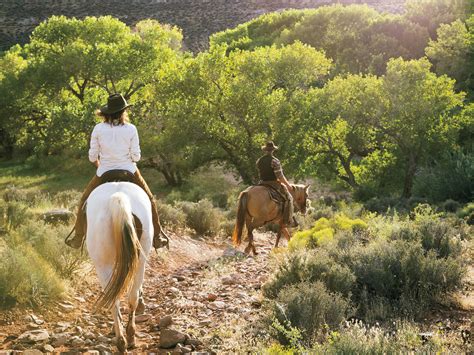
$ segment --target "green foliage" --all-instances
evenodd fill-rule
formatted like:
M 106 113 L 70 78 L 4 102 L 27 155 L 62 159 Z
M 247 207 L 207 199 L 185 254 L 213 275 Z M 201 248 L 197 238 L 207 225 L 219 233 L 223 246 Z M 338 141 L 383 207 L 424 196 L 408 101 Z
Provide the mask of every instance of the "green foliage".
M 314 248 L 318 246 L 324 245 L 332 241 L 336 232 L 348 230 L 355 231 L 367 229 L 367 225 L 362 219 L 352 219 L 342 214 L 338 214 L 329 220 L 323 217 L 317 220 L 311 229 L 297 232 L 293 236 L 289 243 L 290 250 L 305 248 Z
M 325 219 L 318 220 L 315 227 L 320 230 L 333 227 L 337 221 L 342 226 L 349 228 L 335 233 L 333 242 L 319 245 L 317 249 L 300 249 L 289 253 L 281 260 L 274 274 L 263 287 L 264 295 L 273 300 L 285 287 L 303 282 L 321 282 L 332 292 L 337 292 L 350 299 L 359 316 L 368 321 L 383 320 L 393 317 L 417 317 L 460 286 L 465 270 L 461 255 L 462 249 L 461 240 L 469 238 L 469 228 L 444 219 L 427 205 L 420 205 L 415 208 L 411 218 L 399 218 L 396 214 L 392 217 L 370 216 L 364 224 L 364 233 L 362 239 L 359 233 L 350 226 L 353 220 L 335 217 L 332 221 Z M 313 247 L 310 243 L 307 248 Z
M 0 306 L 11 306 L 17 304 L 32 306 L 41 306 L 58 300 L 65 290 L 64 283 L 58 276 L 53 269 L 44 259 L 40 257 L 32 247 L 27 245 L 19 245 L 15 247 L 3 249 L 0 252 Z
M 153 80 L 155 72 L 177 56 L 182 36 L 178 29 L 160 25 L 157 21 L 148 20 L 139 22 L 133 31 L 123 23 L 109 16 L 96 18 L 91 16 L 81 20 L 62 16 L 53 16 L 35 28 L 28 43 L 22 48 L 17 46 L 8 51 L 0 60 L 0 103 L 1 111 L 0 132 L 5 135 L 4 150 L 11 154 L 15 142 L 15 149 L 23 149 L 27 154 L 44 155 L 65 153 L 75 154 L 85 148 L 89 133 L 95 123 L 93 113 L 105 100 L 108 94 L 120 91 L 129 99 L 140 98 L 139 93 L 146 84 Z
M 470 203 L 469 203 L 465 206 L 458 212 L 458 216 L 461 218 L 464 218 L 469 225 L 474 225 L 474 203 L 472 202 Z
M 454 152 L 445 153 L 428 165 L 422 168 L 417 174 L 414 184 L 414 194 L 417 196 L 425 197 L 435 202 L 439 202 L 450 198 L 459 201 L 464 202 L 471 201 L 474 197 L 474 186 L 471 181 L 474 181 L 474 155 L 472 152 L 464 153 L 461 151 L 452 151 Z
M 431 40 L 426 50 L 426 55 L 434 65 L 436 73 L 440 75 L 445 74 L 457 81 L 457 88 L 463 90 L 473 89 L 473 84 L 469 82 L 472 78 L 472 74 L 474 54 L 471 53 L 474 44 L 473 40 L 474 36 L 474 28 L 468 29 L 465 23 L 459 19 L 449 24 L 441 24 L 437 31 L 437 37 L 436 41 Z M 473 14 L 471 22 L 474 23 L 474 16 Z
M 324 251 L 320 250 L 313 250 L 311 251 L 302 251 L 291 253 L 280 263 L 272 278 L 264 285 L 263 290 L 265 296 L 271 298 L 276 298 L 280 291 L 286 287 L 301 282 L 311 282 L 322 281 L 331 292 L 336 292 L 345 296 L 349 296 L 354 285 L 355 277 L 348 268 L 338 263 Z
M 177 227 L 181 227 L 185 226 L 186 222 L 186 215 L 183 210 L 179 208 L 169 204 L 157 202 L 157 206 L 160 222 L 167 226 Z
M 204 199 L 196 203 L 190 202 L 181 202 L 176 205 L 183 210 L 186 216 L 186 224 L 200 235 L 216 235 L 219 231 L 220 223 L 223 217 L 221 211 L 213 206 L 209 200 Z
M 425 28 L 400 16 L 381 14 L 367 6 L 361 5 L 351 5 L 347 6 L 335 5 L 321 7 L 315 10 L 296 11 L 292 10 L 274 14 L 267 14 L 232 29 L 215 34 L 211 38 L 211 48 L 225 43 L 230 50 L 253 50 L 259 47 L 275 44 L 282 46 L 300 41 L 326 53 L 330 58 L 334 60 L 336 73 L 346 72 L 382 74 L 385 70 L 385 65 L 390 57 L 402 57 L 406 59 L 421 58 L 428 39 L 428 32 Z
M 272 315 L 277 320 L 280 325 L 288 325 L 297 329 L 303 334 L 307 344 L 312 343 L 318 334 L 322 331 L 325 326 L 332 328 L 337 327 L 350 312 L 349 302 L 338 294 L 329 292 L 322 282 L 311 283 L 302 282 L 285 288 L 279 293 L 277 298 L 272 305 Z M 276 327 L 280 341 L 284 344 L 288 344 L 290 339 L 285 339 L 288 331 L 282 332 Z
M 331 333 L 327 341 L 322 344 L 317 344 L 311 349 L 317 353 L 342 354 L 389 354 L 411 352 L 414 348 L 418 352 L 426 353 L 446 351 L 439 344 L 439 340 L 437 335 L 425 342 L 420 336 L 420 329 L 412 324 L 404 322 L 403 324 L 395 323 L 396 328 L 388 332 L 384 328 L 377 326 L 370 327 L 359 323 L 349 325 L 344 329 Z

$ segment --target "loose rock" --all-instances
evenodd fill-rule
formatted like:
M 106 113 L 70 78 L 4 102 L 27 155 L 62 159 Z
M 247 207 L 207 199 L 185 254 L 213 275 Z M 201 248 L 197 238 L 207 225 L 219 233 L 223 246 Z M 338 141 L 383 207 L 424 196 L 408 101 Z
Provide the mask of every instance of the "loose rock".
M 163 329 L 169 326 L 173 323 L 172 317 L 171 315 L 167 315 L 161 318 L 160 317 L 159 324 L 159 328 L 162 329 Z
M 184 343 L 186 340 L 188 336 L 185 334 L 175 330 L 169 329 L 165 329 L 161 331 L 160 338 L 160 347 L 165 348 L 170 348 L 175 346 L 179 343 Z
M 21 342 L 30 342 L 34 343 L 44 341 L 49 339 L 49 335 L 48 331 L 44 330 L 32 330 L 24 333 L 19 336 L 18 340 Z

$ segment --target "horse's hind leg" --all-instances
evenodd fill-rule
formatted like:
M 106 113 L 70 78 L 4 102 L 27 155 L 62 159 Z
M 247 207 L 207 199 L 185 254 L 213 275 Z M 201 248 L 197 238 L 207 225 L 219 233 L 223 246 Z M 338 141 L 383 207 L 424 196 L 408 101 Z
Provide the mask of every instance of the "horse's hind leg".
M 134 278 L 133 284 L 130 290 L 128 299 L 129 305 L 129 317 L 127 326 L 126 330 L 127 336 L 128 349 L 129 348 L 135 347 L 135 334 L 136 330 L 135 319 L 135 315 L 139 304 L 139 300 L 141 297 L 142 291 L 141 287 L 144 277 L 145 262 L 142 257 L 139 262 L 140 262 L 139 270 L 138 271 Z
M 120 353 L 121 352 L 125 352 L 126 348 L 126 342 L 125 338 L 123 334 L 123 329 L 121 321 L 120 306 L 120 302 L 118 299 L 112 309 L 112 314 L 114 321 L 114 329 L 117 340 L 117 347 Z
M 252 251 L 254 255 L 258 255 L 257 254 L 253 239 L 253 227 L 251 227 L 247 226 L 248 235 L 248 239 L 249 243 L 245 250 L 245 251 L 248 255 Z

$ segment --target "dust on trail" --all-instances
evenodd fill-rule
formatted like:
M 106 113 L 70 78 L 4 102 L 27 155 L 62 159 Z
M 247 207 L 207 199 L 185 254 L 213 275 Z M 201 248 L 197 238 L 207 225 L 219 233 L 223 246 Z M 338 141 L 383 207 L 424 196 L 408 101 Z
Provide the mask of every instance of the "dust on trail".
M 248 345 L 255 338 L 253 333 L 261 310 L 261 286 L 266 280 L 270 270 L 268 266 L 269 254 L 275 238 L 272 233 L 258 233 L 256 237 L 256 245 L 260 255 L 251 258 L 232 248 L 229 241 L 214 241 L 202 238 L 196 239 L 186 235 L 171 235 L 170 251 L 151 252 L 143 286 L 146 309 L 144 314 L 137 316 L 137 347 L 132 351 L 185 352 L 180 346 L 170 349 L 160 349 L 160 319 L 170 315 L 174 321 L 168 328 L 185 333 L 193 340 L 187 347 L 197 351 L 232 352 L 243 347 L 243 338 Z M 77 278 L 71 298 L 46 310 L 17 310 L 0 312 L 0 349 L 37 349 L 44 351 L 53 347 L 55 351 L 85 351 L 89 350 L 116 351 L 112 330 L 112 320 L 109 313 L 94 314 L 91 308 L 100 290 L 93 266 L 87 265 L 82 276 Z M 27 342 L 17 339 L 22 334 L 30 330 L 49 333 L 47 339 Z M 129 312 L 126 302 L 122 302 L 122 314 Z

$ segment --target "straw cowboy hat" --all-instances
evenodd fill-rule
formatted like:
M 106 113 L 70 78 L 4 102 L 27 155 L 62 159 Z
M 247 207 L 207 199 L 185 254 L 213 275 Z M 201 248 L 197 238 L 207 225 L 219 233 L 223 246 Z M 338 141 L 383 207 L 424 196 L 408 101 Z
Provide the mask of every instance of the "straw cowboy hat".
M 273 141 L 270 141 L 266 143 L 267 144 L 263 146 L 260 148 L 264 151 L 268 151 L 266 152 L 278 150 L 278 146 L 274 145 Z

